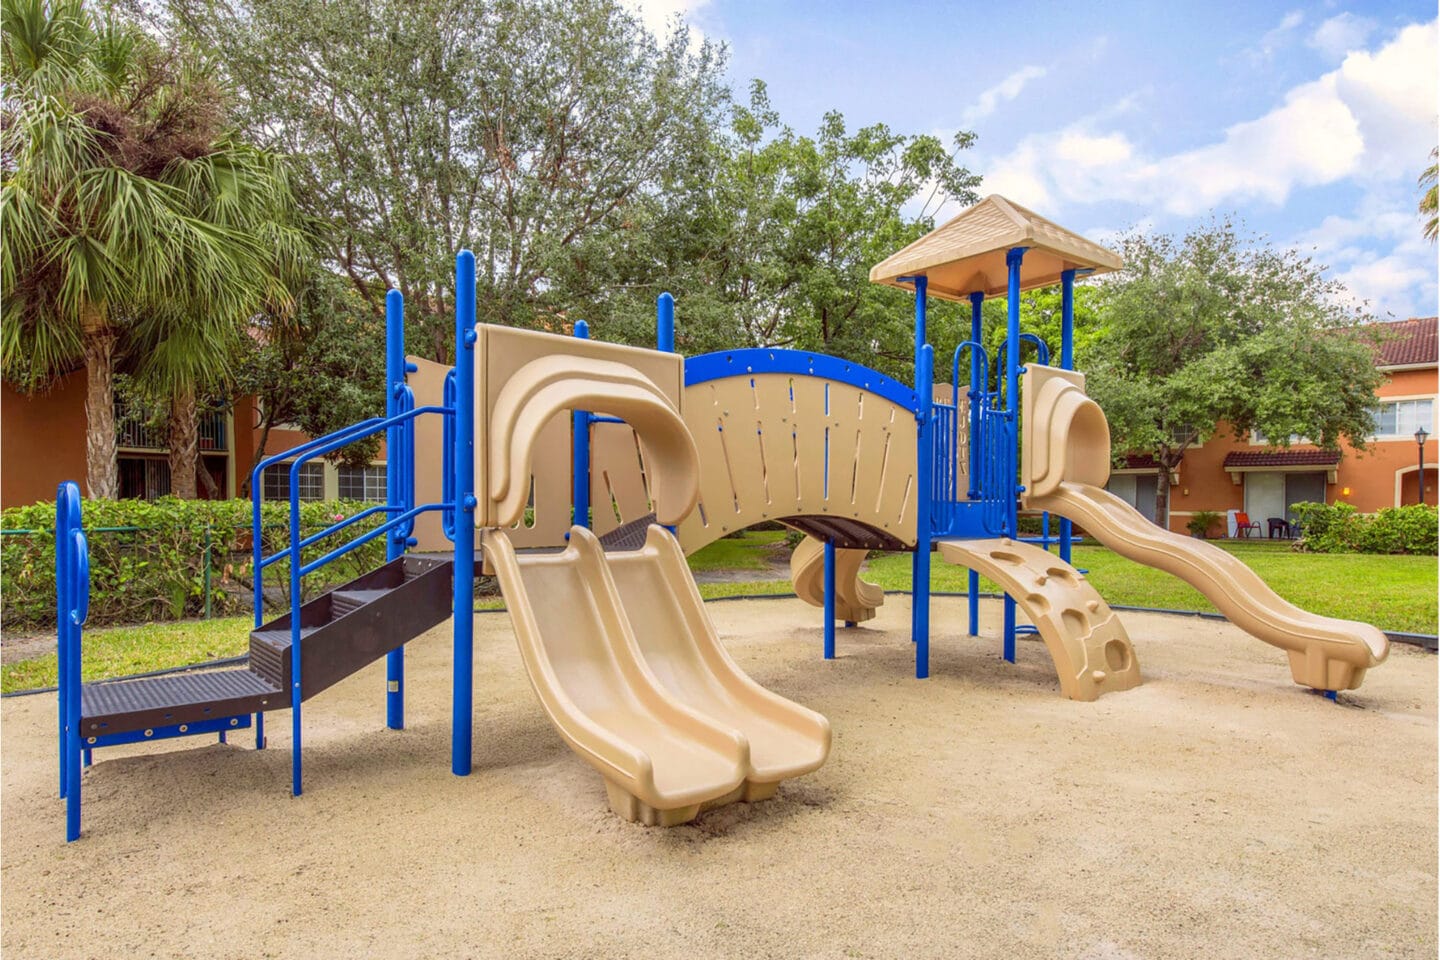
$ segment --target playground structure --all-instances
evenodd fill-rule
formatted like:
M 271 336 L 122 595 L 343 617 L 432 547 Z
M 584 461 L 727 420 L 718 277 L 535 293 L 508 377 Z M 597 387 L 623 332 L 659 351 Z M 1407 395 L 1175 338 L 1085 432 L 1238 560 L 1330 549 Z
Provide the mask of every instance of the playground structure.
M 80 836 L 81 767 L 97 747 L 251 728 L 263 749 L 265 712 L 291 709 L 293 794 L 302 788 L 302 703 L 384 656 L 388 727 L 404 727 L 404 643 L 453 617 L 452 773 L 470 774 L 473 729 L 473 590 L 478 554 L 500 583 L 527 672 L 546 714 L 569 745 L 601 774 L 616 813 L 649 824 L 678 824 L 721 802 L 765 799 L 784 781 L 822 766 L 831 744 L 826 719 L 759 686 L 736 667 L 719 642 L 683 558 L 712 541 L 760 522 L 777 521 L 808 535 L 791 560 L 797 595 L 823 608 L 823 656 L 836 656 L 835 624 L 871 618 L 885 596 L 859 574 L 869 549 L 912 551 L 915 674 L 929 676 L 930 555 L 969 567 L 968 634 L 978 635 L 980 574 L 1005 589 L 1002 656 L 1013 663 L 1018 634 L 1037 632 L 1053 659 L 1064 695 L 1084 701 L 1140 683 L 1138 663 L 1122 622 L 1071 562 L 1072 520 L 1124 556 L 1168 570 L 1195 585 L 1243 629 L 1287 651 L 1296 682 L 1328 693 L 1354 688 L 1387 653 L 1385 636 L 1368 625 L 1310 615 L 1282 601 L 1239 561 L 1217 548 L 1161 531 L 1103 489 L 1109 473 L 1109 429 L 1073 367 L 1073 285 L 1076 277 L 1118 268 L 1114 254 L 1000 197 L 989 197 L 873 268 L 870 279 L 915 292 L 915 383 L 913 388 L 851 361 L 809 352 L 758 347 L 684 358 L 675 352 L 674 300 L 658 298 L 656 350 L 593 342 L 581 320 L 570 337 L 475 324 L 475 258 L 463 251 L 456 260 L 456 366 L 404 357 L 403 301 L 395 290 L 387 298 L 386 413 L 260 462 L 252 472 L 256 622 L 246 669 L 88 684 L 80 683 L 80 643 L 89 583 L 78 487 L 62 484 L 57 509 L 61 795 L 67 798 L 67 839 Z M 386 501 L 302 538 L 297 475 L 304 463 L 381 432 L 390 450 Z M 926 317 L 929 296 L 971 303 L 971 336 L 953 349 L 950 385 L 936 385 Z M 303 603 L 302 577 L 379 536 L 386 539 L 387 563 L 353 582 Z M 1048 344 L 1020 328 L 1019 293 L 1058 282 L 1063 292 L 1059 367 L 1050 367 Z M 290 470 L 289 545 L 266 556 L 260 532 L 261 474 L 282 467 Z M 981 308 L 986 295 L 1007 295 L 1007 335 L 993 358 L 982 343 Z M 263 623 L 263 571 L 285 568 L 290 609 Z M 315 556 L 310 551 L 368 517 L 379 524 Z M 1041 537 L 1019 535 L 1021 507 L 1045 512 Z M 1023 345 L 1032 345 L 1038 362 L 1022 365 Z

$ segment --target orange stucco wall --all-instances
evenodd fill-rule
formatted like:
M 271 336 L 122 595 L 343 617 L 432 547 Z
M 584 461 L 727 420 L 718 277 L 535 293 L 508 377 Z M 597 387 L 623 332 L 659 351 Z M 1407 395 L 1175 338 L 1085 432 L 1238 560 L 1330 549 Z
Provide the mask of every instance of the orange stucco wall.
M 1411 437 L 1371 442 L 1364 451 L 1357 451 L 1344 444 L 1335 484 L 1326 483 L 1326 502 L 1349 502 L 1365 513 L 1396 505 L 1396 480 L 1401 482 L 1399 505 L 1417 503 L 1418 447 Z M 1171 487 L 1171 529 L 1184 533 L 1190 513 L 1202 510 L 1224 511 L 1244 508 L 1244 483 L 1236 484 L 1222 466 L 1226 456 L 1233 451 L 1254 451 L 1266 449 L 1251 444 L 1247 438 L 1235 438 L 1227 424 L 1221 424 L 1215 436 L 1202 446 L 1188 449 L 1179 471 L 1179 483 Z M 1380 398 L 1433 397 L 1437 394 L 1437 371 L 1434 369 L 1390 371 L 1388 381 L 1376 392 Z M 1440 454 L 1440 439 L 1433 437 L 1426 443 L 1426 503 L 1437 504 L 1437 458 Z M 1312 444 L 1295 444 L 1291 450 L 1316 450 Z
M 89 496 L 85 484 L 85 378 L 83 370 L 65 377 L 48 392 L 29 398 L 4 385 L 0 390 L 0 506 L 8 507 L 55 499 L 58 483 L 68 479 L 80 481 L 84 495 Z

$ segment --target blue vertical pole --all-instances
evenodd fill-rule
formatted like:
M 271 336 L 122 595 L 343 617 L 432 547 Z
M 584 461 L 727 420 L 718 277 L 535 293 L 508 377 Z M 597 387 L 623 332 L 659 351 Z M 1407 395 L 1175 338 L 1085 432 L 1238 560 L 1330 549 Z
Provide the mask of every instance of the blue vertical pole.
M 1076 271 L 1072 269 L 1061 272 L 1062 298 L 1062 319 L 1060 367 L 1064 370 L 1074 370 L 1074 283 Z M 1066 564 L 1071 562 L 1073 539 L 1073 525 L 1070 519 L 1061 517 L 1059 525 L 1059 556 Z
M 824 658 L 828 660 L 835 658 L 835 569 L 836 549 L 833 541 L 825 541 L 824 546 L 824 598 L 823 607 L 824 629 Z
M 298 495 L 300 462 L 298 458 L 290 468 L 289 483 L 289 552 L 291 660 L 292 685 L 290 692 L 292 719 L 292 795 L 299 796 L 302 792 L 302 703 L 301 568 L 302 564 L 300 511 Z
M 662 292 L 657 299 L 657 350 L 664 352 L 675 352 L 675 308 L 673 296 L 667 292 Z
M 471 773 L 473 706 L 473 590 L 475 559 L 475 512 L 477 501 L 474 489 L 475 373 L 477 331 L 476 324 L 476 267 L 473 252 L 462 250 L 456 259 L 456 341 L 454 435 L 454 484 L 453 596 L 452 773 L 461 777 Z
M 1008 283 L 1007 294 L 1007 333 L 1005 355 L 1006 401 L 1005 488 L 1007 492 L 1006 527 L 1007 535 L 1012 538 L 1018 537 L 1018 507 L 1015 487 L 1018 467 L 1018 449 L 1019 383 L 1021 360 L 1020 337 L 1020 271 L 1025 248 L 1013 248 L 1007 252 Z M 1016 656 L 1016 603 L 1008 593 L 1004 601 L 1004 623 L 1003 654 L 1005 661 L 1014 663 Z
M 391 418 L 401 413 L 402 393 L 405 383 L 404 328 L 404 294 L 392 288 L 386 295 L 386 417 Z M 387 428 L 387 506 L 398 514 L 404 500 L 405 480 L 400 471 L 413 468 L 401 455 L 405 429 L 399 424 Z M 387 727 L 398 731 L 404 727 L 404 645 L 387 654 L 386 710 Z M 402 558 L 405 552 L 407 535 L 405 528 L 399 528 L 386 535 L 386 562 Z
M 971 367 L 968 414 L 969 420 L 969 498 L 973 500 L 981 496 L 981 410 L 988 384 L 979 382 L 982 377 L 980 348 L 971 348 Z M 979 573 L 969 569 L 967 576 L 968 631 L 969 636 L 978 636 L 979 614 Z M 976 344 L 983 343 L 983 311 L 984 291 L 970 293 L 971 313 L 971 341 Z
M 912 277 L 915 290 L 915 354 L 917 409 L 917 498 L 916 543 L 912 563 L 912 638 L 916 645 L 916 678 L 928 678 L 931 521 L 931 483 L 932 459 L 930 422 L 933 403 L 933 351 L 927 340 L 927 277 Z
M 590 432 L 591 416 L 589 411 L 577 410 L 572 411 L 572 447 L 573 455 L 572 482 L 573 496 L 572 525 L 590 528 L 589 513 L 591 500 L 590 483 Z M 581 339 L 589 339 L 588 323 L 581 319 L 574 325 L 574 337 Z
M 58 726 L 57 740 L 59 767 L 59 797 L 67 797 L 67 745 L 68 701 L 70 695 L 68 669 L 69 644 L 68 635 L 68 618 L 69 600 L 67 586 L 69 575 L 68 552 L 70 540 L 67 528 L 69 491 L 69 482 L 63 482 L 58 485 L 54 522 L 56 585 Z

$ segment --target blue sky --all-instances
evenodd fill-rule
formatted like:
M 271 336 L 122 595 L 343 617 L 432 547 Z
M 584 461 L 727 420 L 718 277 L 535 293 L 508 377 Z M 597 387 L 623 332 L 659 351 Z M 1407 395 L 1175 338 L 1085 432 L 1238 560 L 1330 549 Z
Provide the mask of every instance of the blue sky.
M 950 135 L 971 128 L 980 140 L 962 159 L 986 178 L 981 193 L 1001 193 L 1099 241 L 1131 228 L 1179 231 L 1214 212 L 1239 214 L 1252 229 L 1312 254 L 1379 317 L 1435 314 L 1437 297 L 1436 248 L 1420 236 L 1415 181 L 1437 139 L 1436 112 L 1440 70 L 1435 2 L 1201 3 L 1110 2 L 1088 6 L 1020 1 L 1007 6 L 932 2 L 765 2 L 761 0 L 632 0 L 652 28 L 679 14 L 706 37 L 729 45 L 731 78 L 740 97 L 752 76 L 765 80 L 783 120 L 799 132 L 812 134 L 825 110 L 839 109 L 852 127 L 879 121 L 900 132 Z

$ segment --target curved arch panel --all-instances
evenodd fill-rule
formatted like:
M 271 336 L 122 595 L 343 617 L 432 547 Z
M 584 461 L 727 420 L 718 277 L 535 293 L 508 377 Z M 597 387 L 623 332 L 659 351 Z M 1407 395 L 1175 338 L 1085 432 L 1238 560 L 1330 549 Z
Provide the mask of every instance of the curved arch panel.
M 790 351 L 748 350 L 695 358 L 688 363 L 683 411 L 702 464 L 698 507 L 676 531 L 687 554 L 725 535 L 765 521 L 812 518 L 817 522 L 870 527 L 903 549 L 915 546 L 917 438 L 912 393 L 874 371 L 833 358 Z M 735 370 L 732 375 L 716 376 L 719 369 Z M 755 365 L 765 357 L 770 367 Z

